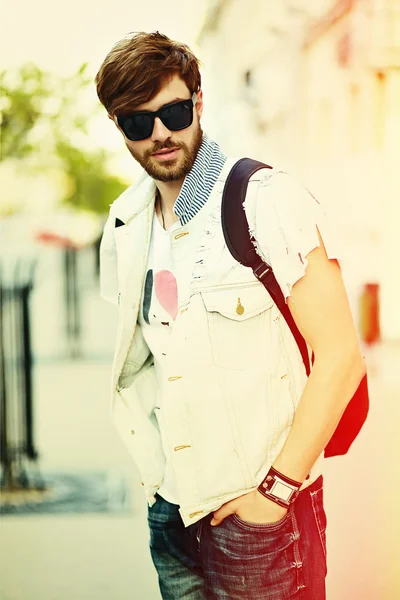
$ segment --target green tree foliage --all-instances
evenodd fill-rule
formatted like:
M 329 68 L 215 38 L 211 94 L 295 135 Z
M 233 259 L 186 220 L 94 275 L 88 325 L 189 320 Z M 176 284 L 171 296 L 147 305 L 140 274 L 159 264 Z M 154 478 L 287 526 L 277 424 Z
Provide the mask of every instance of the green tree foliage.
M 47 170 L 57 168 L 65 172 L 67 184 L 64 197 L 60 198 L 60 202 L 81 209 L 89 210 L 98 213 L 107 213 L 110 204 L 128 185 L 118 177 L 109 172 L 107 161 L 109 154 L 103 149 L 91 148 L 88 132 L 88 126 L 92 117 L 97 115 L 99 110 L 104 110 L 94 99 L 89 111 L 79 107 L 80 101 L 94 85 L 93 78 L 87 75 L 87 63 L 83 64 L 75 74 L 65 79 L 43 71 L 38 66 L 28 63 L 13 72 L 0 72 L 1 85 L 0 112 L 1 157 L 2 161 L 13 161 L 21 170 L 26 169 L 45 174 Z
M 84 151 L 64 140 L 59 140 L 56 145 L 57 154 L 63 157 L 63 161 L 64 165 L 72 184 L 71 189 L 63 199 L 64 202 L 71 205 L 83 207 L 94 212 L 99 212 L 99 207 L 102 207 L 103 212 L 107 211 L 111 202 L 127 187 L 118 177 L 110 174 L 104 174 L 105 155 L 105 151 L 101 149 L 94 151 Z
M 34 151 L 34 147 L 29 141 L 29 133 L 41 117 L 43 100 L 49 96 L 48 84 L 44 73 L 35 65 L 29 64 L 21 67 L 17 76 L 17 80 L 9 84 L 6 80 L 6 71 L 1 72 L 1 95 L 0 99 L 1 117 L 0 129 L 1 133 L 1 159 L 14 158 L 21 159 L 28 156 Z

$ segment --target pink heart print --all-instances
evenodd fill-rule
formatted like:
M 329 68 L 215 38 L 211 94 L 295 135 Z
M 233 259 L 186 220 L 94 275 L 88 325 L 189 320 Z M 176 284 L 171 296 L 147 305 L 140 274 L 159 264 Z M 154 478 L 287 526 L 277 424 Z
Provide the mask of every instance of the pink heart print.
M 154 287 L 157 298 L 161 306 L 166 310 L 173 320 L 175 320 L 178 309 L 178 296 L 177 283 L 173 273 L 167 270 L 161 270 L 156 273 L 154 277 Z

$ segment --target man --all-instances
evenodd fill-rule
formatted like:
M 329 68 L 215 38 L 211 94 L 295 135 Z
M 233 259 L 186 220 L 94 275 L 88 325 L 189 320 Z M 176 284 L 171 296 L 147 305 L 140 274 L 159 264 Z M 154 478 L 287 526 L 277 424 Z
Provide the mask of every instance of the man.
M 272 299 L 250 269 L 235 262 L 225 245 L 221 224 L 221 201 L 224 182 L 237 158 L 228 158 L 201 129 L 203 99 L 198 61 L 188 47 L 157 32 L 131 34 L 116 44 L 106 57 L 96 77 L 97 95 L 120 132 L 131 155 L 143 166 L 144 175 L 112 204 L 101 244 L 101 291 L 105 298 L 119 305 L 119 322 L 112 378 L 112 418 L 140 471 L 149 506 L 150 548 L 163 599 L 325 599 L 326 549 L 322 467 L 324 449 L 366 370 L 341 274 L 335 240 L 321 206 L 300 183 L 283 171 L 263 169 L 250 178 L 244 208 L 260 255 L 271 265 L 296 323 L 316 358 L 308 380 L 295 340 Z

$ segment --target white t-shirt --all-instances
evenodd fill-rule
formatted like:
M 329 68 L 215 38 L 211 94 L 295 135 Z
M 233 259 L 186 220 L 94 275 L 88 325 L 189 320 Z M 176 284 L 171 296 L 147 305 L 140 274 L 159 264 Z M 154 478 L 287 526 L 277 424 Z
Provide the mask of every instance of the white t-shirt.
M 179 504 L 173 474 L 169 463 L 165 435 L 162 424 L 162 393 L 163 367 L 172 329 L 178 311 L 178 298 L 187 293 L 187 287 L 190 281 L 189 276 L 176 279 L 177 275 L 174 267 L 171 246 L 172 235 L 181 225 L 179 221 L 173 223 L 168 230 L 163 230 L 155 211 L 154 215 L 143 295 L 138 319 L 146 342 L 154 357 L 154 362 L 158 387 L 156 406 L 161 408 L 155 411 L 159 423 L 162 442 L 167 459 L 164 480 L 157 493 L 171 503 Z

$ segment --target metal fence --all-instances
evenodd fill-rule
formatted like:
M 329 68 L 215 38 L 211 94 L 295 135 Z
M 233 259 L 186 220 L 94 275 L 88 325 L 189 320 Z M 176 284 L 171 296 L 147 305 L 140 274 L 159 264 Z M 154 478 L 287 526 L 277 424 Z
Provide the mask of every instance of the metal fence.
M 1 484 L 3 489 L 34 488 L 41 488 L 41 480 L 36 468 L 32 468 L 38 457 L 34 436 L 34 425 L 31 330 L 29 302 L 33 284 L 36 262 L 25 258 L 15 260 L 6 264 L 0 264 L 0 414 Z

